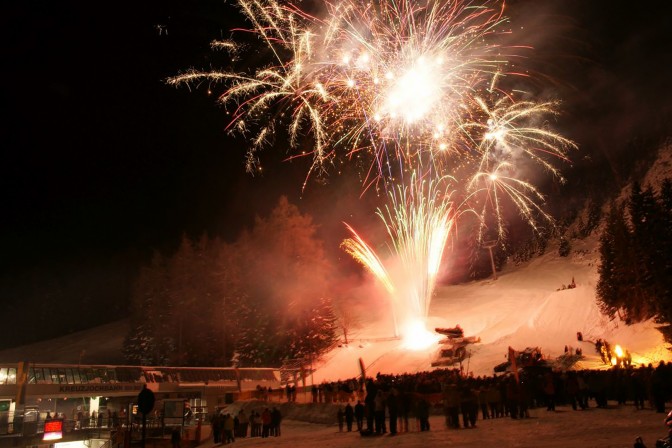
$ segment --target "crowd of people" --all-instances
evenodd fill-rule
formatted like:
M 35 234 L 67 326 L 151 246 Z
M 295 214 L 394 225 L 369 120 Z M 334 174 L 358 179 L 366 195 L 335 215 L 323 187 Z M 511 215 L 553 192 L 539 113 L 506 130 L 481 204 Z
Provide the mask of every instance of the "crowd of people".
M 254 398 L 265 401 L 270 401 L 274 399 L 274 397 L 282 401 L 285 397 L 288 402 L 296 402 L 296 385 L 287 383 L 285 387 L 281 387 L 274 389 L 272 387 L 268 386 L 257 385 L 255 391 Z
M 363 435 L 394 434 L 411 430 L 424 431 L 429 429 L 429 413 L 443 412 L 447 428 L 475 428 L 479 419 L 509 418 L 524 419 L 530 417 L 529 410 L 534 408 L 555 411 L 557 405 L 567 405 L 578 411 L 591 407 L 606 408 L 608 400 L 616 401 L 618 405 L 633 404 L 636 409 L 652 408 L 661 413 L 665 411 L 665 405 L 672 397 L 672 364 L 661 361 L 657 366 L 619 367 L 608 370 L 553 371 L 548 368 L 526 368 L 517 375 L 507 374 L 482 377 L 465 376 L 459 369 L 444 369 L 413 374 L 391 375 L 378 375 L 361 384 L 355 379 L 324 384 L 314 387 L 313 401 L 339 403 L 336 419 L 340 430 L 353 431 L 353 424 Z M 415 419 L 415 425 L 408 422 Z
M 359 432 L 362 436 L 393 435 L 403 432 L 430 430 L 430 414 L 444 414 L 447 428 L 476 428 L 479 420 L 503 418 L 520 419 L 530 418 L 530 409 L 541 409 L 552 413 L 558 405 L 571 406 L 576 412 L 590 407 L 607 408 L 608 399 L 620 405 L 631 404 L 637 409 L 653 408 L 658 412 L 665 412 L 666 402 L 672 399 L 672 362 L 661 361 L 657 366 L 616 366 L 608 370 L 577 370 L 557 371 L 541 366 L 522 369 L 516 374 L 510 373 L 488 376 L 465 375 L 460 369 L 441 369 L 410 374 L 379 374 L 365 380 L 359 378 L 316 384 L 303 391 L 308 402 L 335 404 L 337 410 L 334 416 L 340 432 Z M 241 437 L 267 437 L 280 435 L 281 416 L 279 409 L 266 407 L 262 413 L 253 411 L 248 417 L 242 409 L 236 416 L 219 412 L 211 422 L 216 443 L 230 443 Z M 296 401 L 296 390 L 290 386 L 289 392 L 278 393 L 277 397 L 288 402 Z M 263 400 L 269 400 L 268 389 L 261 394 Z
M 262 412 L 252 411 L 248 417 L 243 408 L 235 415 L 221 411 L 216 412 L 211 418 L 211 424 L 213 437 L 215 444 L 227 444 L 235 442 L 236 438 L 244 438 L 248 437 L 248 427 L 249 429 L 249 437 L 258 437 L 262 438 L 277 437 L 281 435 L 281 426 L 282 416 L 280 410 L 275 407 L 270 408 L 266 407 Z

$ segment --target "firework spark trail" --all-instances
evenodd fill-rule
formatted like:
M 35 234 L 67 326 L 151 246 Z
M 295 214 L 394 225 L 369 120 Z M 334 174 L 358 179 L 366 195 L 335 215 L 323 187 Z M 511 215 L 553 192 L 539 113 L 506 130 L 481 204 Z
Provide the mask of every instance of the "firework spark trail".
M 352 234 L 354 238 L 345 239 L 341 245 L 344 250 L 368 269 L 383 285 L 389 294 L 394 294 L 395 288 L 384 265 L 375 252 L 357 233 L 351 226 L 346 223 L 347 228 Z
M 346 228 L 351 232 L 352 238 L 347 239 L 342 242 L 341 246 L 344 250 L 347 253 L 369 270 L 385 288 L 389 296 L 394 300 L 395 296 L 395 287 L 384 265 L 376 253 L 358 234 L 352 227 L 345 223 Z M 391 303 L 395 337 L 399 334 L 396 305 L 394 302 Z
M 514 102 L 509 96 L 498 100 L 492 108 L 488 107 L 485 101 L 480 98 L 476 98 L 477 103 L 488 118 L 483 122 L 470 122 L 467 126 L 479 129 L 478 134 L 482 136 L 480 151 L 483 155 L 481 160 L 480 171 L 484 170 L 492 159 L 502 159 L 492 152 L 497 149 L 502 150 L 508 154 L 518 151 L 523 153 L 535 162 L 541 165 L 555 176 L 560 178 L 560 173 L 556 167 L 544 158 L 549 155 L 567 161 L 567 150 L 576 146 L 573 142 L 543 127 L 533 127 L 533 121 L 549 116 L 557 115 L 557 103 L 553 102 L 536 103 L 529 101 Z
M 385 286 L 393 301 L 396 328 L 398 316 L 403 316 L 402 327 L 411 322 L 426 321 L 444 250 L 455 221 L 455 209 L 451 201 L 450 178 L 431 180 L 419 179 L 414 173 L 408 186 L 401 185 L 389 192 L 390 204 L 377 212 L 385 224 L 391 242 L 390 255 L 387 259 L 388 267 L 383 263 L 375 252 L 350 226 L 346 224 L 353 236 L 343 242 L 342 247 L 354 258 L 362 264 Z
M 507 162 L 499 162 L 497 166 L 489 171 L 476 173 L 471 179 L 468 186 L 474 196 L 478 196 L 482 198 L 479 208 L 476 210 L 481 221 L 485 222 L 488 211 L 493 210 L 497 223 L 497 235 L 505 235 L 505 230 L 501 212 L 497 212 L 501 207 L 500 192 L 512 201 L 521 215 L 533 229 L 538 230 L 538 215 L 548 222 L 552 222 L 552 217 L 538 204 L 544 200 L 543 195 L 530 183 L 507 175 L 508 172 L 514 171 L 513 165 Z M 478 241 L 483 241 L 485 226 L 479 226 Z
M 425 320 L 428 314 L 430 302 L 435 285 L 444 249 L 454 222 L 454 209 L 450 200 L 451 196 L 447 186 L 448 178 L 433 180 L 418 179 L 414 173 L 409 186 L 399 186 L 389 194 L 391 205 L 386 206 L 384 211 L 379 209 L 378 213 L 385 225 L 396 256 L 401 264 L 401 270 L 407 278 L 405 280 L 407 290 L 406 294 L 410 299 L 411 309 L 406 311 L 414 317 Z

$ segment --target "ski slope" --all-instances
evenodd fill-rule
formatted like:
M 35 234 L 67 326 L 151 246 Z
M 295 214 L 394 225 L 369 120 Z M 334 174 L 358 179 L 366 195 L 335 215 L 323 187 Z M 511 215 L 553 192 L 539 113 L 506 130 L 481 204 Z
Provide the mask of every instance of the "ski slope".
M 462 326 L 465 336 L 478 336 L 482 342 L 467 346 L 468 354 L 461 367 L 466 372 L 476 375 L 492 375 L 494 366 L 505 361 L 509 346 L 518 351 L 530 347 L 539 347 L 545 358 L 554 359 L 563 354 L 566 345 L 574 349 L 581 347 L 584 357 L 576 366 L 580 368 L 605 368 L 592 342 L 601 337 L 612 345 L 618 344 L 631 353 L 633 364 L 656 363 L 661 359 L 670 360 L 672 355 L 653 322 L 649 321 L 629 326 L 615 320 L 610 320 L 601 314 L 596 301 L 597 268 L 599 257 L 596 238 L 572 242 L 572 251 L 569 257 L 559 257 L 557 247 L 550 247 L 545 254 L 518 266 L 510 264 L 494 279 L 438 287 L 432 300 L 428 328 Z M 368 375 L 424 371 L 433 369 L 431 364 L 439 355 L 440 345 L 434 344 L 425 350 L 411 351 L 402 347 L 402 341 L 394 338 L 390 317 L 381 312 L 377 320 L 365 322 L 354 333 L 349 344 L 335 349 L 319 364 L 315 365 L 314 381 L 346 379 L 360 375 L 359 358 L 363 361 Z M 562 286 L 570 284 L 574 277 L 576 288 L 562 290 Z M 579 330 L 583 335 L 583 343 L 576 340 Z

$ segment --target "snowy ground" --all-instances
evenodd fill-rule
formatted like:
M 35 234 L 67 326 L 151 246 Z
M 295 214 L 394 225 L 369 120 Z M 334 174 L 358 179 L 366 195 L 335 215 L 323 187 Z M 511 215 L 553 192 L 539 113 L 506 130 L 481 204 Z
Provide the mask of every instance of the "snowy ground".
M 466 336 L 478 336 L 482 342 L 468 346 L 469 357 L 461 364 L 463 369 L 476 375 L 492 375 L 494 366 L 504 361 L 509 345 L 516 350 L 539 346 L 545 357 L 552 360 L 563 354 L 565 345 L 575 348 L 582 347 L 585 357 L 576 368 L 605 368 L 596 352 L 592 341 L 600 338 L 629 350 L 634 364 L 655 364 L 660 360 L 672 360 L 672 353 L 652 321 L 629 326 L 617 321 L 611 321 L 600 313 L 596 300 L 595 287 L 598 279 L 597 268 L 599 258 L 595 238 L 572 242 L 573 250 L 569 257 L 558 257 L 556 247 L 549 247 L 546 253 L 520 266 L 508 265 L 495 279 L 438 288 L 432 301 L 428 328 L 461 326 Z M 393 335 L 392 318 L 380 312 L 376 322 L 363 322 L 360 329 L 354 332 L 353 342 L 330 353 L 325 362 L 318 366 L 313 381 L 346 379 L 359 375 L 359 357 L 363 360 L 368 375 L 432 370 L 431 362 L 438 357 L 439 345 L 434 344 L 426 350 L 412 351 L 403 348 L 400 340 L 390 340 Z M 558 290 L 571 282 L 573 277 L 577 288 Z M 577 331 L 583 332 L 584 342 L 577 342 Z M 363 309 L 360 315 L 364 316 L 372 314 Z
M 282 436 L 265 439 L 237 439 L 233 446 L 246 447 L 298 447 L 342 448 L 355 446 L 364 447 L 393 447 L 424 448 L 438 446 L 452 446 L 461 448 L 512 447 L 565 448 L 569 446 L 582 447 L 632 447 L 636 436 L 641 436 L 648 447 L 654 447 L 657 439 L 665 435 L 663 415 L 650 410 L 635 410 L 632 405 L 603 409 L 592 408 L 585 411 L 574 411 L 569 407 L 558 407 L 556 412 L 548 412 L 544 409 L 532 409 L 530 419 L 518 420 L 507 418 L 478 421 L 475 429 L 447 430 L 442 416 L 437 415 L 430 418 L 431 431 L 427 432 L 414 431 L 394 436 L 362 437 L 357 433 L 339 433 L 336 425 L 329 426 L 285 420 L 282 426 Z M 210 448 L 215 444 L 211 441 L 201 444 L 201 448 Z

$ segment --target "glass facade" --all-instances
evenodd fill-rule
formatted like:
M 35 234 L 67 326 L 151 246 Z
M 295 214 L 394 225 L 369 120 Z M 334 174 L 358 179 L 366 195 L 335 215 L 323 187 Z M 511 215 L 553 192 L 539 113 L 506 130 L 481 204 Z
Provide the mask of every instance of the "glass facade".
M 167 382 L 188 383 L 199 383 L 249 381 L 277 381 L 276 370 L 260 368 L 241 369 L 229 368 L 200 368 L 164 367 L 105 366 L 43 365 L 34 364 L 29 367 L 27 379 L 27 384 L 65 384 L 126 383 L 163 383 Z M 10 367 L 0 367 L 0 384 L 16 384 L 16 368 Z

